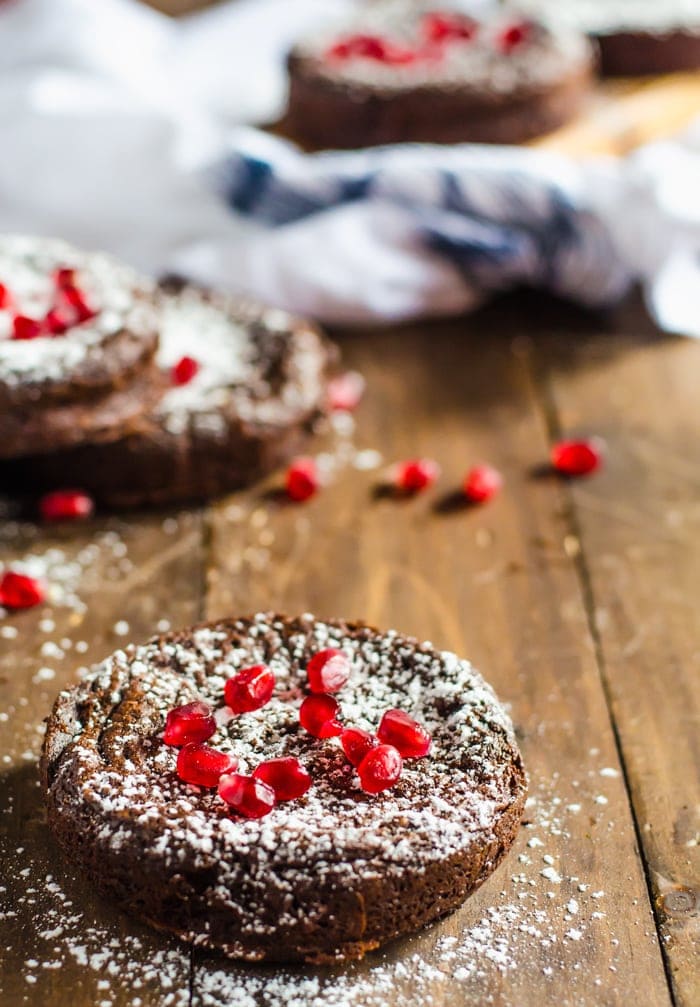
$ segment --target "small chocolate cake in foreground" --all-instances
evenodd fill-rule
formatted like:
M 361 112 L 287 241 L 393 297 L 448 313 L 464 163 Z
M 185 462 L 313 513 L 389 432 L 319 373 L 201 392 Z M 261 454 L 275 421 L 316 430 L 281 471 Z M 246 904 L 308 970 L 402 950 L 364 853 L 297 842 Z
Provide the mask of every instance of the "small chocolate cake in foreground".
M 169 388 L 152 413 L 144 417 L 135 433 L 109 445 L 79 448 L 49 456 L 25 459 L 13 466 L 7 478 L 17 489 L 34 491 L 77 486 L 93 495 L 97 501 L 116 508 L 206 499 L 250 483 L 288 459 L 297 450 L 325 404 L 327 373 L 334 349 L 310 323 L 250 301 L 204 293 L 184 285 L 160 295 L 158 309 L 161 344 L 156 358 Z
M 129 268 L 104 254 L 82 252 L 59 240 L 20 236 L 0 236 L 0 458 L 47 452 L 77 444 L 111 441 L 127 433 L 145 412 L 157 402 L 164 390 L 154 359 L 158 341 L 158 325 L 154 310 L 152 286 Z
M 470 142 L 510 144 L 521 142 L 556 129 L 578 112 L 592 80 L 593 52 L 584 35 L 564 29 L 560 31 L 512 12 L 499 11 L 480 21 L 442 5 L 391 0 L 364 8 L 352 23 L 324 30 L 295 46 L 288 59 L 290 90 L 284 130 L 309 148 L 354 148 L 409 141 L 447 143 Z
M 60 694 L 49 720 L 41 766 L 50 828 L 74 864 L 85 870 L 102 893 L 136 916 L 193 944 L 214 948 L 238 959 L 322 963 L 359 957 L 391 939 L 410 932 L 454 909 L 490 875 L 514 841 L 524 808 L 527 783 L 510 721 L 487 684 L 467 661 L 393 632 L 381 633 L 363 624 L 261 614 L 178 631 L 112 655 L 74 689 Z

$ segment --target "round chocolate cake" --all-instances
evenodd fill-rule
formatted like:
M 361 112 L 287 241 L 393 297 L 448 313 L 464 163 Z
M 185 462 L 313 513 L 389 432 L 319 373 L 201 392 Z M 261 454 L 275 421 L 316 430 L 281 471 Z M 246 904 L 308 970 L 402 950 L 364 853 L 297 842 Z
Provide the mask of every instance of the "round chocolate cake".
M 592 80 L 593 53 L 584 36 L 566 29 L 559 30 L 509 11 L 498 11 L 478 20 L 444 4 L 390 0 L 366 7 L 351 23 L 319 30 L 317 34 L 298 43 L 289 56 L 289 103 L 283 129 L 309 148 L 354 148 L 407 141 L 517 143 L 554 130 L 578 112 Z
M 125 434 L 158 399 L 164 389 L 154 359 L 159 338 L 150 285 L 128 267 L 103 254 L 82 252 L 59 240 L 19 236 L 0 236 L 0 458 L 47 452 L 80 443 L 109 441 Z
M 324 962 L 355 958 L 454 909 L 491 874 L 514 840 L 523 812 L 527 783 L 510 721 L 489 687 L 467 661 L 393 632 L 381 633 L 363 624 L 259 614 L 172 633 L 117 653 L 95 668 L 81 684 L 59 696 L 49 719 L 41 767 L 50 829 L 73 863 L 83 867 L 101 891 L 136 916 L 193 944 L 219 949 L 231 957 L 253 960 Z
M 599 46 L 601 69 L 605 76 L 631 76 L 657 74 L 698 69 L 700 65 L 700 3 L 695 0 L 556 0 L 525 0 L 528 9 L 540 12 L 544 9 L 572 28 L 589 34 Z
M 160 344 L 157 360 L 168 389 L 152 413 L 142 419 L 136 432 L 109 445 L 89 446 L 22 461 L 12 468 L 11 481 L 18 488 L 35 490 L 76 485 L 110 506 L 124 507 L 203 499 L 240 487 L 276 467 L 297 450 L 325 403 L 327 370 L 333 357 L 332 347 L 310 323 L 250 301 L 208 294 L 184 285 L 161 293 L 158 309 Z

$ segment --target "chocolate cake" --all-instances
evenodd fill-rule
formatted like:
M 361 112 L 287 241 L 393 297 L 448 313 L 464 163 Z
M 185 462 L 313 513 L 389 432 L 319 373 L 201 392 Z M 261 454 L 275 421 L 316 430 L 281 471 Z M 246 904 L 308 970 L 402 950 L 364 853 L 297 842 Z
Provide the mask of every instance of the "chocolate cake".
M 289 102 L 283 129 L 308 148 L 353 148 L 406 141 L 512 143 L 524 141 L 557 128 L 578 112 L 592 79 L 593 55 L 590 44 L 577 32 L 557 30 L 512 12 L 498 11 L 478 20 L 443 4 L 391 0 L 364 8 L 352 22 L 319 29 L 317 34 L 298 43 L 289 56 Z
M 19 236 L 0 236 L 0 458 L 50 451 L 80 443 L 110 441 L 128 432 L 142 415 L 155 404 L 163 390 L 155 362 L 158 334 L 150 285 L 129 268 L 104 254 L 82 252 L 59 240 Z
M 152 413 L 143 419 L 135 433 L 108 445 L 90 446 L 21 461 L 5 476 L 15 487 L 34 490 L 78 486 L 109 506 L 129 507 L 208 498 L 248 483 L 277 466 L 295 452 L 324 405 L 326 373 L 334 352 L 331 346 L 310 323 L 250 301 L 209 294 L 188 286 L 178 286 L 162 291 L 159 306 L 160 348 L 156 359 L 169 388 Z
M 611 76 L 634 76 L 700 69 L 700 4 L 695 0 L 557 0 L 526 0 L 528 9 L 540 12 L 545 9 L 572 28 L 588 34 L 598 43 L 602 73 Z
M 218 949 L 231 957 L 251 960 L 325 962 L 354 958 L 451 911 L 491 874 L 514 840 L 523 812 L 527 783 L 510 722 L 490 688 L 468 662 L 394 632 L 381 633 L 361 623 L 284 617 L 267 613 L 175 632 L 113 654 L 74 688 L 59 695 L 49 720 L 41 764 L 50 829 L 73 863 L 86 871 L 100 891 L 128 912 L 195 945 Z M 198 787 L 182 781 L 184 754 L 201 752 L 201 738 L 209 739 L 209 769 L 218 760 L 220 777 Z M 368 778 L 370 763 L 393 773 L 379 793 Z M 189 719 L 189 742 L 177 717 Z M 320 684 L 336 696 L 313 692 Z

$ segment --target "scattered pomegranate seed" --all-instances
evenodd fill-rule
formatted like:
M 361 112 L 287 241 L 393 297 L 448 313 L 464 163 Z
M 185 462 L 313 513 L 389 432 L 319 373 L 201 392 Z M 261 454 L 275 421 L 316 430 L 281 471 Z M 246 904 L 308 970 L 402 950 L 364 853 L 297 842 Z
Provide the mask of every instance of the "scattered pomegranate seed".
M 316 653 L 309 661 L 306 669 L 310 691 L 317 693 L 335 693 L 347 682 L 350 672 L 350 662 L 346 655 L 340 650 L 333 648 L 329 648 Z
M 51 335 L 61 335 L 65 333 L 69 327 L 69 322 L 61 312 L 54 308 L 48 311 L 43 321 L 43 328 Z
M 222 775 L 218 784 L 218 794 L 224 801 L 238 813 L 248 818 L 257 819 L 264 817 L 274 808 L 276 802 L 274 790 L 263 781 L 252 777 L 236 773 Z
M 384 713 L 377 732 L 377 736 L 382 743 L 395 747 L 403 758 L 418 758 L 427 755 L 431 746 L 431 736 L 420 724 L 403 711 L 396 709 L 392 709 Z
M 242 670 L 226 681 L 224 688 L 225 702 L 235 714 L 240 714 L 254 711 L 262 707 L 269 702 L 275 687 L 275 679 L 274 674 L 266 665 L 256 665 Z
M 54 283 L 59 289 L 74 288 L 76 285 L 76 272 L 75 268 L 64 267 L 57 269 L 54 273 Z
M 286 473 L 286 491 L 289 498 L 297 502 L 303 502 L 313 496 L 319 488 L 320 481 L 316 464 L 313 458 L 307 457 L 300 457 L 293 461 L 289 466 Z
M 281 757 L 263 762 L 253 771 L 253 778 L 260 780 L 273 790 L 276 801 L 285 801 L 297 799 L 305 794 L 312 784 L 312 778 L 295 757 Z
M 342 747 L 348 759 L 356 768 L 362 761 L 367 754 L 379 745 L 379 741 L 377 737 L 359 728 L 349 727 L 344 729 L 340 737 Z
M 403 767 L 403 762 L 400 752 L 390 744 L 381 744 L 368 752 L 358 766 L 357 770 L 362 788 L 366 792 L 376 794 L 392 787 L 400 777 Z
M 427 458 L 405 461 L 397 464 L 393 470 L 393 480 L 397 488 L 408 493 L 417 493 L 429 487 L 440 477 L 440 467 L 436 462 Z
M 498 471 L 489 465 L 478 465 L 471 468 L 464 479 L 463 488 L 464 494 L 468 500 L 474 503 L 482 503 L 488 501 L 501 490 L 503 483 L 502 477 Z
M 324 694 L 314 694 L 305 698 L 301 705 L 299 713 L 300 724 L 304 729 L 317 738 L 324 739 L 337 736 L 342 733 L 343 727 L 337 717 L 339 710 L 339 705 L 336 699 L 332 696 Z
M 0 310 L 6 310 L 12 305 L 13 301 L 12 297 L 8 288 L 5 284 L 0 283 Z
M 171 373 L 172 383 L 179 386 L 188 384 L 196 375 L 200 368 L 199 362 L 190 356 L 183 356 L 173 367 Z
M 328 384 L 327 391 L 330 408 L 334 411 L 342 411 L 351 412 L 356 409 L 363 396 L 366 382 L 363 376 L 358 371 L 348 371 L 330 380 Z
M 94 511 L 94 501 L 90 496 L 83 492 L 76 490 L 53 491 L 42 497 L 39 503 L 39 510 L 43 520 L 50 521 L 76 520 L 90 517 Z
M 202 743 L 189 743 L 180 749 L 177 759 L 177 774 L 184 782 L 204 787 L 216 787 L 221 776 L 226 773 L 234 772 L 238 767 L 239 762 L 235 756 L 221 752 Z
M 554 469 L 560 474 L 571 477 L 575 477 L 589 474 L 596 470 L 602 463 L 602 442 L 594 439 L 586 440 L 563 440 L 553 446 L 551 452 L 551 462 Z
M 531 33 L 531 25 L 527 22 L 522 22 L 509 25 L 499 34 L 497 41 L 498 47 L 503 53 L 508 54 L 528 40 Z
M 470 40 L 474 38 L 478 29 L 478 23 L 466 16 L 455 13 L 443 12 L 433 12 L 425 15 L 422 20 L 422 29 L 425 36 L 430 42 L 443 42 L 453 40 Z
M 392 65 L 400 65 L 413 62 L 417 54 L 411 49 L 396 44 L 379 36 L 369 35 L 352 35 L 340 40 L 328 49 L 326 55 L 327 59 L 343 61 L 355 58 L 365 58 Z
M 20 610 L 30 608 L 42 603 L 46 594 L 46 586 L 42 580 L 18 572 L 6 571 L 0 580 L 0 605 L 10 609 Z
M 16 340 L 28 340 L 36 338 L 42 335 L 42 326 L 41 322 L 27 316 L 21 315 L 16 315 L 13 319 L 13 334 L 12 338 Z
M 210 708 L 207 704 L 200 701 L 196 701 L 176 708 L 168 712 L 163 737 L 163 743 L 178 747 L 191 743 L 200 743 L 206 741 L 215 733 L 217 725 Z
M 61 297 L 65 304 L 71 308 L 75 316 L 75 322 L 79 324 L 89 320 L 96 316 L 97 313 L 88 303 L 83 292 L 78 288 L 74 286 L 66 286 L 60 288 Z

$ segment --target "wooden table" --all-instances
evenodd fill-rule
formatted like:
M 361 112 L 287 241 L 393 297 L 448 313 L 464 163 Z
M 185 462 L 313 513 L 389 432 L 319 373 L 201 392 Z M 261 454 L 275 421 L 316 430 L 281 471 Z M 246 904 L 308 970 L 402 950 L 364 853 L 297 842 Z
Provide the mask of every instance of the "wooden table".
M 307 505 L 284 505 L 265 485 L 199 510 L 98 519 L 89 525 L 53 531 L 5 523 L 0 530 L 3 562 L 54 550 L 50 576 L 65 595 L 52 607 L 1 620 L 0 737 L 4 905 L 15 908 L 0 937 L 6 956 L 3 1004 L 131 1004 L 296 1004 L 539 1005 L 699 1003 L 700 818 L 697 596 L 700 589 L 700 486 L 698 396 L 700 344 L 657 334 L 636 301 L 603 319 L 530 296 L 518 296 L 459 321 L 340 335 L 347 362 L 367 374 L 368 390 L 352 440 L 335 433 L 335 449 L 348 460 L 327 489 Z M 533 800 L 516 848 L 480 893 L 449 919 L 348 969 L 280 972 L 224 963 L 150 932 L 99 901 L 56 853 L 47 837 L 34 766 L 41 724 L 57 689 L 74 681 L 76 666 L 104 656 L 127 639 L 145 639 L 164 619 L 173 624 L 261 608 L 359 616 L 424 637 L 472 658 L 511 706 L 531 780 Z M 404 502 L 380 494 L 373 450 L 390 460 L 422 453 L 440 459 L 445 474 L 437 490 Z M 598 433 L 607 443 L 607 465 L 591 479 L 563 484 L 542 470 L 554 437 Z M 465 509 L 453 497 L 466 467 L 485 458 L 505 473 L 506 490 L 488 507 Z

